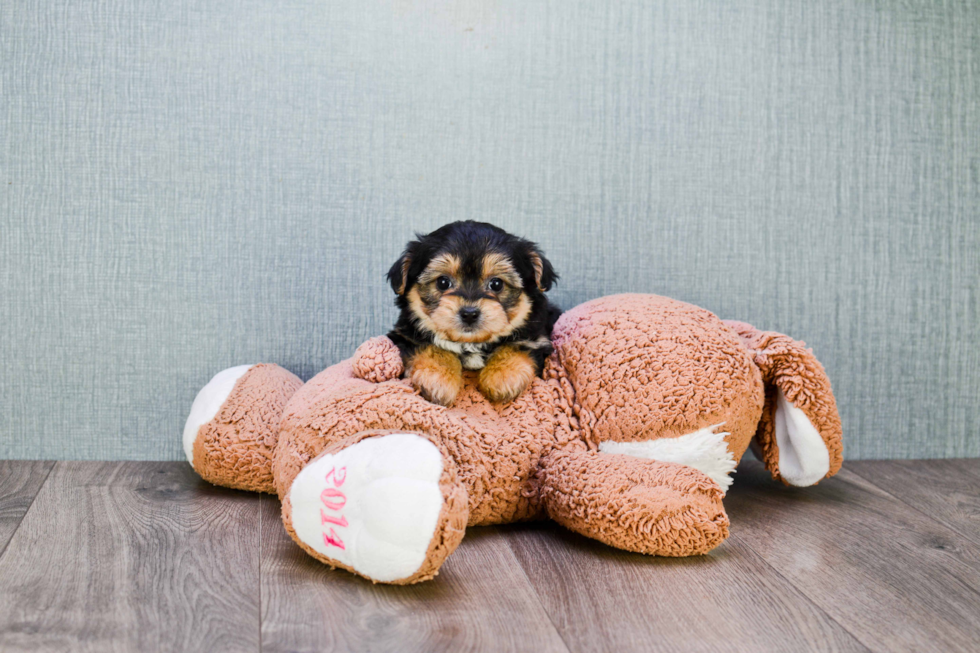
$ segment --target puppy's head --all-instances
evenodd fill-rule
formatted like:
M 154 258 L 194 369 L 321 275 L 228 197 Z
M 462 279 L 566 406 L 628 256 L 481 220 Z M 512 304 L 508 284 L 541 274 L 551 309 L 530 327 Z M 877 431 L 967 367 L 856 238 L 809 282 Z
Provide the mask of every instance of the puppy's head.
M 534 244 L 487 223 L 465 221 L 452 223 L 410 242 L 402 256 L 391 268 L 387 277 L 398 297 L 398 307 L 411 312 L 418 329 L 453 342 L 480 343 L 491 342 L 509 335 L 524 325 L 536 303 L 544 300 L 544 294 L 559 279 L 550 263 Z

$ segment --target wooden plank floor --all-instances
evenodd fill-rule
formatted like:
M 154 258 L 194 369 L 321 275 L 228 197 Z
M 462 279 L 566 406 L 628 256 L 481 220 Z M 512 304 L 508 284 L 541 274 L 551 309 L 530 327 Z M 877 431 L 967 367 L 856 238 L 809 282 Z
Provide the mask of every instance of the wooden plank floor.
M 283 532 L 276 499 L 211 487 L 181 463 L 0 462 L 0 651 L 430 651 L 867 651 L 980 651 L 980 460 L 849 462 L 838 477 L 803 491 L 774 484 L 756 461 L 741 464 L 726 503 L 733 525 L 730 539 L 706 557 L 679 559 L 651 558 L 611 549 L 546 523 L 472 529 L 434 582 L 406 587 L 377 586 L 344 572 L 329 570 L 301 552 Z

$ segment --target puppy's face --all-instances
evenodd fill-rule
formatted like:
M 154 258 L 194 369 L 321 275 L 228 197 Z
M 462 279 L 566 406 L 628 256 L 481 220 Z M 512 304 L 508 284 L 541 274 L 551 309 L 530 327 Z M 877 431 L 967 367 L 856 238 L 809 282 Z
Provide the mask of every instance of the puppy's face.
M 502 252 L 488 251 L 476 254 L 456 254 L 448 251 L 439 253 L 429 262 L 407 294 L 408 305 L 422 327 L 436 335 L 454 342 L 482 343 L 508 335 L 524 324 L 531 307 L 531 302 L 524 290 L 521 280 L 508 256 Z
M 554 281 L 554 275 L 550 265 L 532 244 L 491 226 L 480 223 L 463 222 L 450 225 L 410 243 L 404 256 L 393 266 L 389 276 L 396 291 L 403 296 L 405 309 L 410 310 L 419 329 L 449 341 L 467 343 L 485 343 L 506 337 L 526 323 L 535 295 L 544 291 L 541 280 L 547 266 L 547 286 Z

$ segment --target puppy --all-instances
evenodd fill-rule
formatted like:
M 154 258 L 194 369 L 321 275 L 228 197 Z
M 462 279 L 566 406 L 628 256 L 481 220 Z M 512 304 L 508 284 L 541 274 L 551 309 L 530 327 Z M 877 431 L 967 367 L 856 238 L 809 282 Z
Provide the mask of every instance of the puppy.
M 535 244 L 510 234 L 492 224 L 468 221 L 450 223 L 427 235 L 417 235 L 387 274 L 401 313 L 389 337 L 400 349 L 406 372 L 413 386 L 429 401 L 446 406 L 452 405 L 463 384 L 462 369 L 479 371 L 478 386 L 482 394 L 498 404 L 515 400 L 540 372 L 552 349 L 550 335 L 560 312 L 543 294 L 559 279 L 552 266 Z

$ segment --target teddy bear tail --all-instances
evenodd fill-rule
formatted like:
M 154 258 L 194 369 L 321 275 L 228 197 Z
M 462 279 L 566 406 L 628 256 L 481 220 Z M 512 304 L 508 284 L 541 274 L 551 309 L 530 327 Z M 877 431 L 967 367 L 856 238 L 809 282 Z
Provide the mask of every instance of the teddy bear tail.
M 780 333 L 760 331 L 745 322 L 725 321 L 739 335 L 761 372 L 765 390 L 765 400 L 761 420 L 752 443 L 753 450 L 764 463 L 774 478 L 794 486 L 809 486 L 838 472 L 843 461 L 841 424 L 831 385 L 823 367 L 805 344 Z
M 287 402 L 304 383 L 294 374 L 274 364 L 259 364 L 234 367 L 219 372 L 198 394 L 193 403 L 183 434 L 184 451 L 191 465 L 202 478 L 216 485 L 244 490 L 275 493 L 272 471 L 273 453 L 278 442 L 280 420 Z

